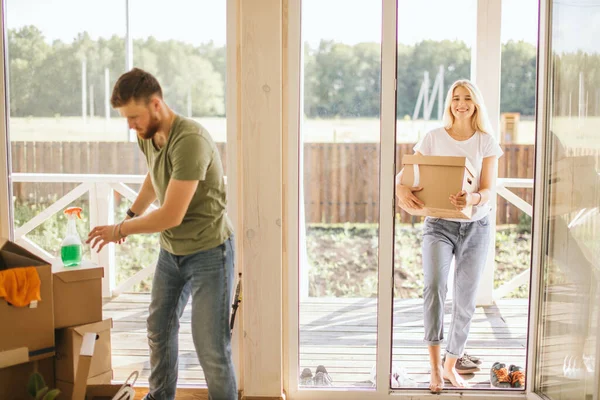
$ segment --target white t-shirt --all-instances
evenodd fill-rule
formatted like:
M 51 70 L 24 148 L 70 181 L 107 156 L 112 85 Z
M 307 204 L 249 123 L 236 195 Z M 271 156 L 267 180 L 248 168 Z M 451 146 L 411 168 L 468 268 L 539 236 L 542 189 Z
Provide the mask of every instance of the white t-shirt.
M 476 170 L 476 176 L 477 180 L 475 190 L 479 190 L 479 186 L 481 177 L 482 163 L 484 158 L 492 156 L 501 157 L 503 153 L 495 138 L 489 134 L 477 132 L 470 138 L 464 141 L 459 141 L 452 138 L 443 127 L 430 131 L 423 137 L 421 141 L 414 146 L 414 151 L 417 151 L 426 156 L 460 156 L 467 157 L 470 162 Z M 475 221 L 483 218 L 488 215 L 491 209 L 489 202 L 487 202 L 473 207 L 471 221 Z M 447 218 L 447 220 L 456 221 L 466 221 L 463 219 L 455 219 Z

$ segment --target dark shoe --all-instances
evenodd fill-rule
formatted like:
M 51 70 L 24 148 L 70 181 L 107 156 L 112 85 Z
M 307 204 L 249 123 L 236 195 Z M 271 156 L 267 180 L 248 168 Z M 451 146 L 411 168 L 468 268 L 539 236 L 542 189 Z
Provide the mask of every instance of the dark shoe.
M 476 372 L 480 371 L 480 368 L 474 363 L 469 360 L 464 356 L 457 359 L 455 366 L 457 373 L 463 375 L 468 374 L 472 374 Z M 445 364 L 446 355 L 444 355 L 442 359 L 442 364 Z
M 492 386 L 500 388 L 508 388 L 512 387 L 511 384 L 511 379 L 508 371 L 503 363 L 496 362 L 491 368 L 490 373 L 490 382 Z
M 508 368 L 510 378 L 511 386 L 514 388 L 523 388 L 525 385 L 525 374 L 522 368 L 518 366 L 512 365 L 510 365 L 509 370 Z
M 463 357 L 467 359 L 473 363 L 477 365 L 481 365 L 482 363 L 481 359 L 478 357 L 470 355 L 465 352 L 463 356 Z
M 310 368 L 304 368 L 300 376 L 300 380 L 299 382 L 300 386 L 314 386 L 313 375 L 311 371 Z
M 316 370 L 314 378 L 314 385 L 317 386 L 333 386 L 332 380 L 327 371 L 323 365 L 319 365 Z

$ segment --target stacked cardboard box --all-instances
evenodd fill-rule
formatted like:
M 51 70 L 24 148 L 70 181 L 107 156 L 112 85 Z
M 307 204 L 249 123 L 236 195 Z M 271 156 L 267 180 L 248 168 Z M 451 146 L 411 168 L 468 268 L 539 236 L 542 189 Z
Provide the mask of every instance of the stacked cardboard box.
M 84 260 L 79 267 L 64 267 L 60 261 L 52 265 L 53 278 L 55 335 L 56 350 L 56 386 L 64 394 L 58 398 L 70 399 L 72 392 L 79 360 L 79 351 L 82 345 L 83 338 L 86 333 L 96 333 L 95 348 L 87 380 L 87 384 L 110 384 L 112 379 L 111 354 L 111 336 L 112 320 L 102 320 L 102 285 L 103 269 L 88 261 Z
M 35 371 L 40 372 L 49 388 L 57 386 L 64 388 L 65 392 L 58 399 L 70 399 L 69 389 L 75 381 L 82 338 L 85 333 L 93 332 L 96 338 L 94 355 L 91 361 L 91 367 L 86 379 L 88 383 L 109 384 L 112 379 L 110 331 L 112 327 L 112 320 L 102 320 L 102 285 L 103 269 L 85 260 L 80 267 L 64 268 L 59 260 L 53 265 L 7 239 L 0 239 L 0 271 L 16 268 L 34 267 L 40 280 L 40 300 L 31 302 L 29 306 L 19 307 L 9 304 L 5 298 L 0 298 L 0 320 L 3 326 L 0 330 L 0 399 L 28 399 L 26 391 L 29 376 Z

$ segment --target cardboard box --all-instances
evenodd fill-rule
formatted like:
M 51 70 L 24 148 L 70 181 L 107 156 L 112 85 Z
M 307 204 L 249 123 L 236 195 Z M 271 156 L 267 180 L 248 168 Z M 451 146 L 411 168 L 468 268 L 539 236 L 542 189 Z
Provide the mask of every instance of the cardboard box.
M 81 345 L 79 352 L 75 379 L 75 383 L 70 383 L 57 381 L 57 387 L 61 392 L 58 399 L 73 400 L 112 400 L 119 391 L 122 385 L 102 384 L 87 384 L 91 381 L 100 381 L 108 379 L 109 383 L 112 378 L 112 372 L 104 374 L 95 378 L 89 378 L 90 371 L 95 353 L 96 338 L 97 334 L 94 332 L 85 332 L 82 338 Z M 103 377 L 108 375 L 108 378 Z
M 117 393 L 123 394 L 122 388 L 125 385 L 105 383 L 99 384 L 94 383 L 90 384 L 90 380 L 95 381 L 107 380 L 112 380 L 112 373 L 102 374 L 105 375 L 110 375 L 110 377 L 88 378 L 95 351 L 96 337 L 96 333 L 92 332 L 86 332 L 83 337 L 78 359 L 79 359 L 76 372 L 75 383 L 57 382 L 57 388 L 62 391 L 57 399 L 76 400 L 112 400 Z M 135 372 L 132 382 L 129 377 L 126 383 L 128 387 L 129 394 L 135 394 L 132 387 L 137 379 L 138 374 Z M 126 399 L 133 399 L 133 396 L 125 396 L 119 398 Z
M 118 385 L 113 385 L 111 384 L 113 376 L 112 370 L 108 372 L 94 377 L 88 377 L 85 383 L 86 393 L 85 399 L 94 398 L 103 395 L 107 393 L 111 393 L 111 389 Z M 72 399 L 75 387 L 75 383 L 61 381 L 57 379 L 56 386 L 61 392 L 61 397 L 58 399 Z M 113 395 L 116 394 L 121 385 L 118 386 Z M 94 356 L 92 356 L 93 361 Z
M 61 329 L 56 331 L 56 376 L 57 382 L 66 383 L 74 383 L 78 366 L 80 350 L 86 333 L 95 333 L 94 354 L 91 360 L 91 365 L 89 371 L 88 383 L 110 383 L 112 379 L 111 354 L 111 337 L 112 319 L 108 319 L 103 321 L 95 323 L 74 327 Z
M 579 211 L 585 208 L 592 208 L 600 206 L 600 200 L 595 189 L 599 183 L 598 173 L 596 169 L 596 163 L 595 156 L 575 156 L 573 157 L 567 157 L 554 161 L 551 166 L 549 183 L 550 195 L 550 203 L 549 212 L 551 216 L 562 215 Z
M 103 268 L 85 260 L 78 267 L 64 267 L 62 262 L 59 260 L 52 264 L 54 303 L 54 321 L 55 329 L 77 326 L 102 321 L 102 288 Z
M 32 398 L 28 395 L 27 388 L 29 378 L 34 371 L 39 372 L 43 377 L 46 384 L 50 390 L 55 388 L 54 362 L 54 358 L 50 357 L 45 359 L 12 366 L 6 368 L 0 369 L 0 399 L 23 400 Z
M 423 187 L 421 191 L 413 193 L 426 205 L 421 209 L 404 209 L 411 215 L 445 218 L 470 219 L 472 213 L 472 205 L 461 211 L 456 210 L 448 198 L 462 190 L 471 193 L 475 191 L 476 183 L 476 173 L 474 168 L 466 157 L 437 156 L 405 155 L 402 160 L 404 168 L 400 184 L 411 187 L 416 186 Z
M 119 392 L 123 385 L 121 384 L 104 384 L 102 385 L 88 385 L 86 389 L 86 400 L 112 400 L 115 395 Z
M 53 298 L 51 268 L 50 263 L 31 253 L 14 243 L 5 239 L 0 238 L 0 270 L 23 267 L 36 267 L 41 283 L 40 301 L 34 302 L 28 307 L 16 307 L 8 304 L 4 298 L 0 298 L 0 320 L 2 324 L 0 331 L 0 368 L 50 357 L 55 354 L 54 341 Z

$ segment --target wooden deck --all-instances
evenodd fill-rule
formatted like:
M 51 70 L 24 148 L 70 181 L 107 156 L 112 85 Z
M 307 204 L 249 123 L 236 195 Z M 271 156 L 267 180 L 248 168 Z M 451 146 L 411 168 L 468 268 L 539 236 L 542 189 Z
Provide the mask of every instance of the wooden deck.
M 350 299 L 316 298 L 302 302 L 300 321 L 300 369 L 309 368 L 313 374 L 318 365 L 324 365 L 336 386 L 353 387 L 371 387 L 371 371 L 375 363 L 376 345 L 376 299 Z M 494 306 L 478 307 L 471 328 L 471 334 L 466 348 L 469 353 L 483 358 L 480 372 L 464 376 L 476 387 L 489 388 L 489 369 L 495 361 L 524 366 L 526 351 L 528 300 L 510 300 L 506 299 Z M 104 304 L 104 318 L 112 318 L 114 323 L 112 337 L 114 381 L 124 381 L 133 370 L 140 371 L 139 382 L 147 382 L 150 370 L 146 334 L 146 320 L 150 298 L 148 294 L 124 294 Z M 422 300 L 395 300 L 394 312 L 393 363 L 407 373 L 409 378 L 420 387 L 425 387 L 429 378 L 429 365 L 426 347 L 423 342 L 423 323 Z M 181 321 L 180 339 L 179 384 L 205 385 L 204 377 L 193 348 L 190 323 L 190 308 L 188 304 Z M 446 332 L 450 316 L 449 304 L 446 309 Z

